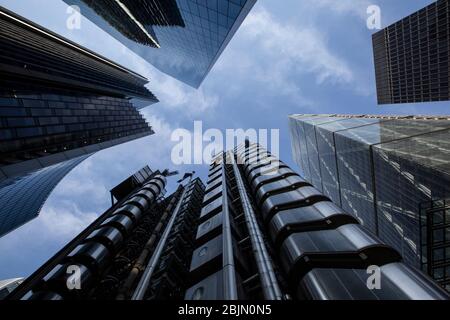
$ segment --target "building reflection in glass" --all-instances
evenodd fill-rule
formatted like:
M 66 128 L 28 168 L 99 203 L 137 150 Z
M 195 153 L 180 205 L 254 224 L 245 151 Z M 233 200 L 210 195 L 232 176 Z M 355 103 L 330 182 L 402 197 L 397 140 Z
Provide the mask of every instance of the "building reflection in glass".
M 181 0 L 63 0 L 69 5 L 75 5 L 81 8 L 81 14 L 90 20 L 124 45 L 163 72 L 191 86 L 198 88 L 213 66 L 257 0 L 213 0 L 205 1 Z
M 177 4 L 175 0 L 154 0 L 150 1 L 140 0 L 122 0 L 118 1 L 114 0 L 82 0 L 88 7 L 92 9 L 112 27 L 129 39 L 143 45 L 159 48 L 160 46 L 156 35 L 153 26 L 172 26 L 185 27 L 185 25 Z
M 23 176 L 36 170 L 153 134 L 153 130 L 132 103 L 133 99 L 147 100 L 149 104 L 157 102 L 156 97 L 144 86 L 149 82 L 146 78 L 107 59 L 0 6 L 0 78 L 0 181 Z
M 420 208 L 424 203 L 434 200 L 450 198 L 450 118 L 363 116 L 293 115 L 290 120 L 294 159 L 304 172 L 310 172 L 305 177 L 317 188 L 321 188 L 326 195 L 343 209 L 353 214 L 365 226 L 388 244 L 395 247 L 410 265 L 420 267 L 422 258 L 420 243 Z

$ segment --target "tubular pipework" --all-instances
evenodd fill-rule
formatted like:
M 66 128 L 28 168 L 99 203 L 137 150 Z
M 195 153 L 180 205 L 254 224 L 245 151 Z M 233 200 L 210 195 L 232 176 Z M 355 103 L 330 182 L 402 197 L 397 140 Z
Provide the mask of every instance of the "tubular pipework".
M 230 213 L 228 205 L 228 189 L 226 175 L 226 170 L 227 154 L 222 159 L 222 181 L 223 189 L 222 194 L 223 204 L 222 202 L 223 210 L 223 259 L 224 281 L 224 296 L 226 300 L 238 300 L 238 292 L 236 284 L 236 275 L 234 258 L 233 243 L 230 218 Z M 233 154 L 229 153 L 228 154 L 229 157 L 233 157 Z
M 249 232 L 253 252 L 261 281 L 264 298 L 268 300 L 282 300 L 282 293 L 280 288 L 273 268 L 273 264 L 263 240 L 261 231 L 256 220 L 255 214 L 247 194 L 247 193 L 237 164 L 233 156 L 232 160 L 233 162 L 233 169 L 245 217 L 246 226 Z
M 119 292 L 115 300 L 125 300 L 129 295 L 131 290 L 137 279 L 139 275 L 143 270 L 145 261 L 149 256 L 154 245 L 157 239 L 159 233 L 168 219 L 171 212 L 176 203 L 176 197 L 173 197 L 170 202 L 167 208 L 164 212 L 159 222 L 145 246 L 144 249 L 139 257 L 136 261 L 130 273 Z
M 192 179 L 192 176 L 187 185 L 184 189 L 182 194 L 172 215 L 156 248 L 141 278 L 132 296 L 131 300 L 142 300 L 144 297 L 149 285 L 152 275 L 155 270 L 170 234 L 173 226 L 177 217 L 184 199 L 187 191 L 187 187 Z

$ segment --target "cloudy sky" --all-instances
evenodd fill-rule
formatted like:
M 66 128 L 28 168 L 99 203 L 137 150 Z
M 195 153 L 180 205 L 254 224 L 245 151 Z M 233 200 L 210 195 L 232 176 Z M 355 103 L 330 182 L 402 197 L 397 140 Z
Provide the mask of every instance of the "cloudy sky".
M 48 200 L 38 218 L 0 239 L 0 279 L 25 276 L 31 273 L 107 208 L 110 204 L 109 190 L 123 179 L 148 164 L 154 169 L 175 168 L 180 171 L 195 170 L 204 178 L 207 166 L 174 166 L 171 161 L 171 151 L 174 144 L 170 140 L 172 132 L 179 127 L 192 131 L 194 121 L 203 120 L 203 129 L 280 129 L 280 158 L 295 168 L 291 155 L 287 119 L 290 113 L 423 114 L 448 114 L 448 103 L 385 106 L 381 107 L 376 104 L 371 38 L 373 31 L 366 27 L 368 5 L 378 5 L 381 9 L 383 27 L 429 4 L 433 0 L 259 0 L 201 87 L 195 90 L 161 73 L 84 18 L 81 30 L 66 29 L 67 7 L 62 0 L 0 0 L 0 4 L 48 28 L 148 77 L 151 81 L 149 87 L 160 99 L 160 103 L 144 109 L 143 113 L 156 132 L 154 136 L 141 139 L 97 153 L 71 172 L 58 186 Z

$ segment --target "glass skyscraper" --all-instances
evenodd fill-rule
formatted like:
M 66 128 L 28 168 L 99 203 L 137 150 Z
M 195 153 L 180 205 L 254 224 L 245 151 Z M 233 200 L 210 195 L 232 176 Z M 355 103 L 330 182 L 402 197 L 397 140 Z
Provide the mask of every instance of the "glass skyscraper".
M 437 201 L 441 202 L 450 197 L 450 118 L 403 116 L 405 117 L 374 116 L 311 115 L 294 115 L 289 118 L 294 158 L 301 169 L 304 177 L 336 204 L 353 215 L 367 228 L 401 253 L 406 262 L 413 266 L 425 268 L 434 261 L 428 261 L 430 257 L 445 268 L 444 259 L 450 260 L 450 217 L 440 219 L 439 231 L 444 232 L 438 238 L 428 238 L 428 246 L 420 246 L 425 229 L 430 228 L 428 235 L 432 237 L 432 225 L 428 224 L 424 209 L 432 206 L 430 202 Z M 434 276 L 439 280 L 450 279 L 450 269 L 448 265 L 442 276 Z M 436 246 L 439 250 L 435 256 L 432 251 Z
M 446 101 L 450 100 L 449 46 L 450 42 L 449 25 L 450 4 L 448 0 L 439 0 L 426 7 L 374 34 L 373 39 L 373 44 L 378 100 L 379 104 L 407 103 L 437 101 Z
M 4 180 L 0 182 L 0 237 L 1 237 L 37 217 L 42 207 L 52 191 L 65 176 L 74 168 L 90 155 L 86 155 L 80 157 L 56 164 L 19 177 Z
M 82 0 L 64 0 L 67 4 L 79 6 L 82 14 L 134 52 L 163 72 L 191 86 L 198 88 L 234 35 L 257 0 L 126 0 L 104 0 L 100 1 Z
M 137 74 L 28 20 L 0 6 L 0 175 L 0 181 L 16 177 L 62 162 L 155 133 L 132 103 L 134 99 L 145 100 L 149 104 L 156 102 L 156 98 L 145 86 L 148 80 Z

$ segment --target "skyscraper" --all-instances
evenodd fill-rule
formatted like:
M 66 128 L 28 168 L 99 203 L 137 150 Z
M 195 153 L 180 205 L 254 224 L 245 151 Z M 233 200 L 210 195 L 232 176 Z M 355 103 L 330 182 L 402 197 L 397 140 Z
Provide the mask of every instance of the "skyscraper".
M 122 299 L 145 300 L 159 299 L 192 300 L 254 300 L 313 299 L 322 300 L 345 299 L 449 299 L 448 295 L 429 278 L 404 264 L 399 253 L 369 233 L 355 218 L 338 207 L 309 183 L 259 145 L 248 143 L 234 150 L 217 155 L 210 166 L 207 187 L 198 179 L 179 185 L 174 193 L 164 198 L 161 193 L 167 179 L 157 171 L 133 188 L 130 192 L 31 276 L 7 298 L 13 299 Z M 378 265 L 383 284 L 379 290 L 371 290 L 367 285 L 367 267 Z M 76 266 L 80 271 L 80 288 L 71 290 L 67 287 L 76 278 L 65 271 Z M 113 192 L 126 190 L 131 178 Z
M 299 115 L 294 115 L 289 118 L 294 158 L 301 169 L 305 179 L 341 208 L 352 215 L 369 230 L 401 253 L 406 263 L 429 272 L 433 277 L 449 289 L 450 272 L 448 266 L 450 262 L 450 217 L 445 214 L 445 200 L 450 198 L 450 117 L 384 116 Z M 430 218 L 434 211 L 435 223 Z
M 111 190 L 111 194 L 117 202 L 79 235 L 25 281 L 19 290 L 12 295 L 17 298 L 25 295 L 25 299 L 115 299 L 119 300 L 130 299 L 136 300 L 155 299 L 182 299 L 187 285 L 190 260 L 194 244 L 196 227 L 204 191 L 204 186 L 200 179 L 191 179 L 186 183 L 180 184 L 172 194 L 166 195 L 166 177 L 174 173 L 154 171 L 147 167 L 128 178 Z M 66 284 L 71 277 L 66 271 L 69 266 L 77 266 L 81 272 L 81 290 L 70 290 Z
M 67 4 L 79 6 L 82 14 L 134 52 L 163 72 L 195 88 L 199 87 L 222 53 L 257 0 L 210 0 L 206 1 L 184 0 L 104 0 L 100 1 L 82 0 L 64 0 Z
M 17 177 L 6 179 L 0 182 L 0 237 L 1 237 L 28 222 L 37 217 L 42 207 L 52 191 L 65 176 L 74 168 L 89 156 L 85 155 L 34 171 L 34 172 Z
M 192 257 L 190 278 L 193 284 L 184 297 L 189 300 L 207 300 L 266 299 L 270 300 L 291 299 L 335 300 L 352 299 L 448 299 L 447 295 L 419 272 L 407 267 L 396 250 L 384 244 L 360 225 L 356 219 L 334 204 L 318 190 L 261 146 L 249 143 L 234 150 L 217 156 L 212 162 L 197 234 L 197 246 Z M 370 290 L 367 285 L 367 268 L 370 264 L 379 266 L 383 284 L 380 290 Z
M 39 26 L 5 9 L 0 7 L 0 84 L 0 180 L 13 178 L 71 159 L 90 154 L 115 145 L 152 134 L 153 132 L 141 115 L 131 104 L 130 99 L 147 100 L 149 104 L 157 101 L 154 95 L 143 86 L 148 82 L 145 78 Z
M 450 5 L 448 0 L 439 0 L 378 32 L 373 35 L 373 44 L 378 100 L 378 104 L 412 103 L 417 102 L 446 101 L 450 100 L 449 47 L 450 43 L 449 24 Z

